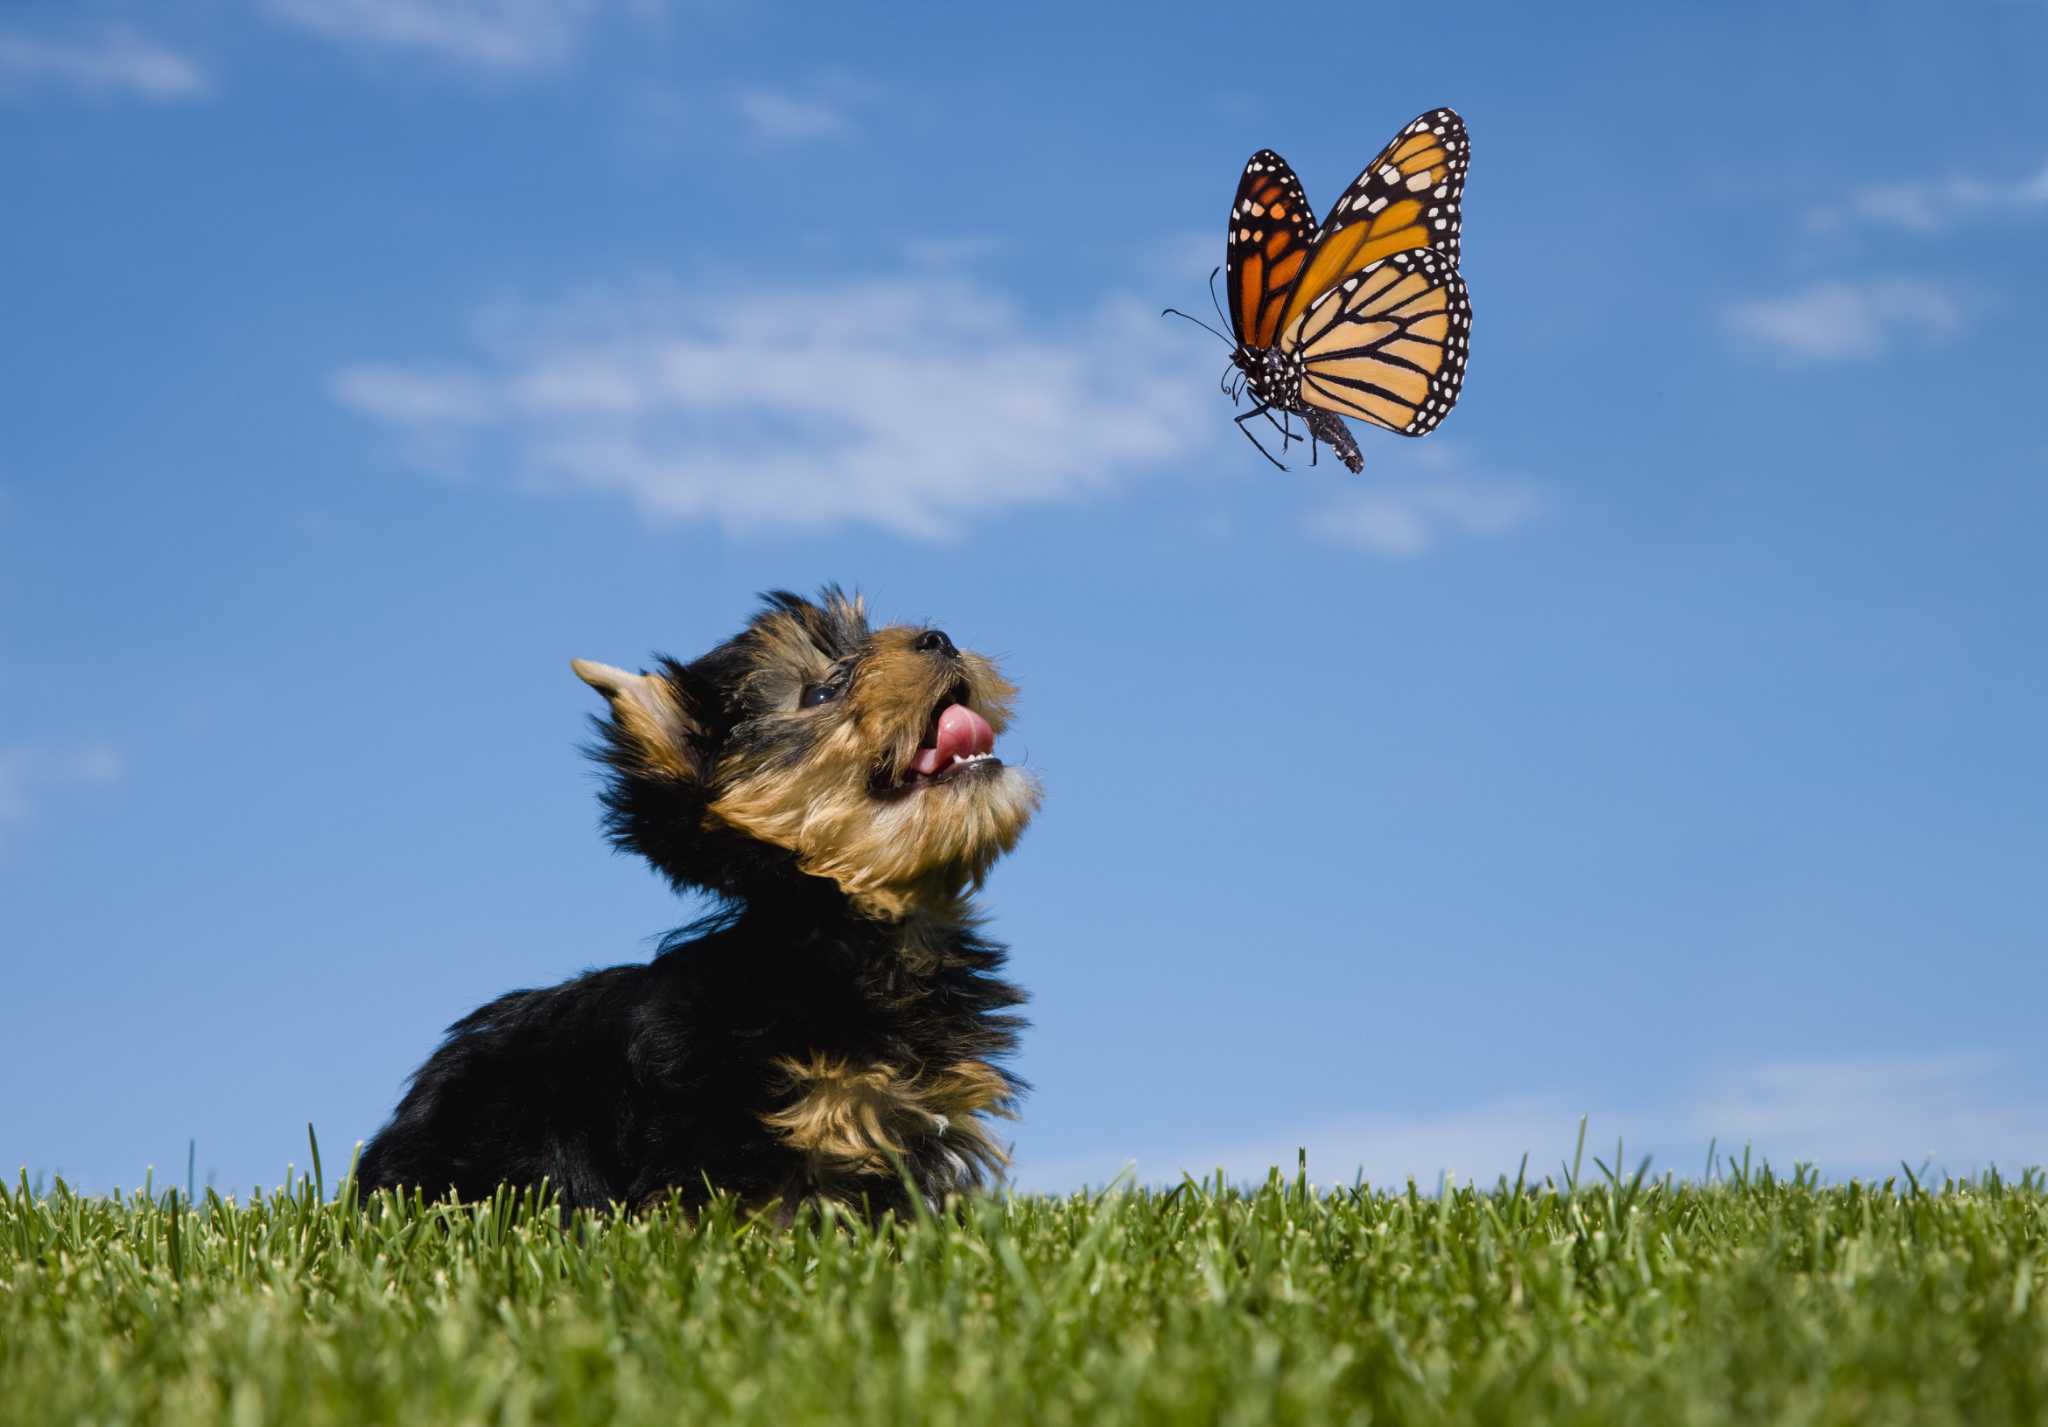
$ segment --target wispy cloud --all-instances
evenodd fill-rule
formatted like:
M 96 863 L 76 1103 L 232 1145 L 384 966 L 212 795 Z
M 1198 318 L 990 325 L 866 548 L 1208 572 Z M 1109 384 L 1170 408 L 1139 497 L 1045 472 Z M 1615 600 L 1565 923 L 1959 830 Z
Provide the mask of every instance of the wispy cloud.
M 55 90 L 96 97 L 126 97 L 155 102 L 173 102 L 201 98 L 210 92 L 210 81 L 198 62 L 124 25 L 106 25 L 65 38 L 41 36 L 10 28 L 0 28 L 0 96 Z
M 2048 1134 L 2037 1111 L 1999 1095 L 1997 1061 L 1980 1054 L 1795 1061 L 1762 1065 L 1725 1076 L 1692 1108 L 1693 1125 L 1727 1144 L 1752 1139 L 1784 1164 L 1794 1157 L 1820 1164 L 1887 1172 L 1903 1160 L 1962 1173 L 1994 1163 L 2008 1169 L 2048 1163 Z
M 846 102 L 817 94 L 799 94 L 780 89 L 748 88 L 735 93 L 733 107 L 754 142 L 771 145 L 787 145 L 850 137 L 856 129 Z
M 401 428 L 455 432 L 488 425 L 504 413 L 500 394 L 487 379 L 465 372 L 365 367 L 346 370 L 336 376 L 334 390 L 343 403 Z
M 1781 297 L 1750 299 L 1730 304 L 1721 315 L 1729 331 L 1795 358 L 1818 361 L 1866 359 L 1884 355 L 1903 337 L 1937 344 L 1957 337 L 1966 326 L 1967 310 L 1961 299 L 1943 285 L 1918 279 L 1886 278 L 1858 282 L 1825 281 Z
M 265 14 L 329 40 L 371 48 L 414 51 L 458 66 L 504 74 L 530 73 L 559 67 L 574 56 L 590 23 L 603 7 L 599 0 L 260 0 Z M 657 13 L 644 4 L 626 5 L 623 12 L 638 19 Z
M 1995 216 L 2033 213 L 2048 214 L 2048 162 L 2030 176 L 2002 180 L 1956 175 L 1941 179 L 1870 185 L 1854 190 L 1841 203 L 1812 210 L 1808 215 L 1810 226 L 1825 230 L 1855 223 L 1920 233 L 1937 233 Z
M 932 236 L 913 240 L 905 244 L 904 251 L 907 258 L 920 265 L 934 267 L 960 267 L 995 258 L 1011 246 L 1006 239 L 988 232 Z
M 621 111 L 626 123 L 621 137 L 642 158 L 667 163 L 704 145 L 741 143 L 756 151 L 782 151 L 807 146 L 845 143 L 861 136 L 864 117 L 884 95 L 882 89 L 850 71 L 831 69 L 773 83 L 743 83 L 712 90 L 659 83 L 630 90 Z
M 1020 1165 L 1018 1181 L 1025 1188 L 1059 1191 L 1105 1183 L 1129 1164 L 1141 1183 L 1172 1182 L 1185 1171 L 1199 1177 L 1222 1168 L 1230 1181 L 1263 1179 L 1272 1166 L 1291 1171 L 1302 1148 L 1318 1182 L 1348 1182 L 1359 1175 L 1375 1185 L 1491 1178 L 1516 1174 L 1526 1154 L 1532 1178 L 1557 1173 L 1560 1159 L 1570 1159 L 1581 1115 L 1590 1121 L 1586 1155 L 1611 1160 L 1617 1137 L 1625 1141 L 1631 1165 L 1643 1152 L 1682 1175 L 1699 1175 L 1710 1143 L 1739 1157 L 1746 1146 L 1782 1171 L 1803 1160 L 1835 1178 L 1890 1175 L 1902 1161 L 1962 1175 L 1995 1165 L 2007 1171 L 2048 1163 L 2048 1138 L 2035 1111 L 2002 1091 L 1998 1062 L 1974 1055 L 1782 1062 L 1722 1071 L 1676 1102 L 1625 1106 L 1574 1104 L 1557 1096 L 1502 1102 L 1426 1119 L 1381 1118 L 1298 1127 L 1243 1141 L 1173 1147 L 1129 1162 L 1102 1157 Z
M 1107 1155 L 1037 1163 L 1021 1159 L 1014 1177 L 1021 1189 L 1059 1193 L 1087 1185 L 1100 1188 L 1121 1172 L 1131 1172 L 1140 1184 L 1172 1183 L 1184 1173 L 1200 1178 L 1221 1169 L 1229 1182 L 1261 1181 L 1274 1166 L 1290 1174 L 1305 1150 L 1312 1176 L 1318 1183 L 1350 1182 L 1358 1176 L 1373 1184 L 1398 1184 L 1410 1177 L 1433 1186 L 1443 1175 L 1486 1180 L 1499 1173 L 1515 1174 L 1523 1154 L 1529 1152 L 1539 1179 L 1562 1138 L 1567 1154 L 1580 1112 L 1531 1101 L 1502 1103 L 1426 1120 L 1376 1119 L 1298 1127 L 1248 1139 L 1186 1146 L 1121 1161 Z
M 1348 480 L 1332 487 L 1326 499 L 1306 517 L 1310 532 L 1322 539 L 1388 558 L 1409 558 L 1425 554 L 1448 539 L 1497 537 L 1519 528 L 1541 513 L 1544 499 L 1536 486 L 1522 479 L 1476 474 L 1466 469 L 1461 449 L 1446 442 L 1394 458 L 1374 450 L 1366 481 Z
M 454 369 L 362 364 L 336 375 L 337 399 L 399 433 L 413 456 L 442 470 L 514 469 L 529 486 L 611 493 L 654 520 L 709 521 L 733 531 L 820 529 L 862 522 L 918 539 L 950 538 L 977 520 L 1017 507 L 1085 499 L 1174 460 L 1215 435 L 1204 367 L 1145 307 L 1112 300 L 1079 324 L 1055 330 L 1030 325 L 1004 297 L 960 277 L 934 272 L 891 281 L 751 292 L 738 298 L 634 296 L 614 301 L 581 301 L 500 318 L 484 354 Z
M 1405 558 L 1421 555 L 1450 538 L 1499 536 L 1520 527 L 1539 512 L 1542 504 L 1536 488 L 1521 481 L 1448 475 L 1433 477 L 1391 477 L 1345 491 L 1310 517 L 1311 530 L 1324 539 L 1386 557 Z
M 113 748 L 99 744 L 65 747 L 22 745 L 0 747 L 0 829 L 27 819 L 39 798 L 67 787 L 114 784 L 121 780 L 125 772 L 123 760 Z

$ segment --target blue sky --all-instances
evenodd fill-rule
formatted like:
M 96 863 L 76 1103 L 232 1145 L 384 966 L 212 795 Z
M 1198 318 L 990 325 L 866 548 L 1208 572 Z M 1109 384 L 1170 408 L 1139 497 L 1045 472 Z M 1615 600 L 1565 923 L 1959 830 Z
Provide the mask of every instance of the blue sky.
M 600 842 L 571 659 L 696 653 L 738 626 L 758 590 L 839 580 L 1002 658 L 1025 692 L 1010 741 L 1048 785 L 1046 810 L 987 894 L 1035 1018 L 1019 1068 L 1037 1086 L 1014 1130 L 1018 1183 L 1035 1189 L 1310 1159 L 1319 1180 L 1480 1175 L 1567 1155 L 1576 1126 L 1694 1173 L 1713 1139 L 1843 1174 L 2048 1161 L 2040 1021 L 2048 946 L 2048 565 L 2048 268 L 2048 9 L 2037 3 L 1440 10 L 1210 7 L 704 7 L 653 0 L 173 0 L 149 5 L 12 3 L 0 16 L 0 1046 L 0 1159 L 98 1188 L 198 1170 L 226 1188 L 276 1181 L 316 1121 L 331 1161 L 374 1130 L 444 1025 L 494 993 L 633 958 L 693 912 Z M 1426 441 L 1360 432 L 1368 470 L 1273 470 L 1229 428 L 1219 343 L 1157 310 L 1201 306 L 1244 155 L 1278 147 L 1323 206 L 1402 121 L 1437 103 L 1461 109 L 1474 136 L 1463 261 L 1477 316 L 1463 403 Z

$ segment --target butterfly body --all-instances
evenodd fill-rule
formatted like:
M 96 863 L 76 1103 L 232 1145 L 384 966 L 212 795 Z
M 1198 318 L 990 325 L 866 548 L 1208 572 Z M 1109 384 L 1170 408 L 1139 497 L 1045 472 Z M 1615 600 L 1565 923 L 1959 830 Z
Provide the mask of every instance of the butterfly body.
M 1363 472 L 1363 458 L 1354 438 L 1341 421 L 1331 413 L 1303 403 L 1298 396 L 1307 366 L 1299 356 L 1276 347 L 1250 348 L 1240 344 L 1233 353 L 1232 362 L 1243 375 L 1243 389 L 1252 399 L 1254 407 L 1238 420 L 1242 423 L 1271 410 L 1302 417 L 1312 439 L 1330 447 L 1352 473 Z
M 1297 439 L 1285 418 L 1300 416 L 1312 440 L 1330 445 L 1354 473 L 1364 464 L 1343 416 L 1412 437 L 1433 430 L 1455 403 L 1462 381 L 1470 323 L 1469 298 L 1456 266 L 1469 138 L 1456 112 L 1437 108 L 1408 123 L 1340 196 L 1320 225 L 1314 224 L 1302 183 L 1278 152 L 1260 149 L 1247 163 L 1232 207 L 1225 253 L 1233 362 L 1252 406 L 1237 422 L 1258 445 L 1246 423 L 1263 415 L 1281 430 L 1283 441 Z

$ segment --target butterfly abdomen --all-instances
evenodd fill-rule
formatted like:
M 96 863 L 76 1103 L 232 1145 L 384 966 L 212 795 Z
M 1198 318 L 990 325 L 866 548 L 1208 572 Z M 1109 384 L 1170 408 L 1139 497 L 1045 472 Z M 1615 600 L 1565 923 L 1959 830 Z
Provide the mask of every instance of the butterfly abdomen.
M 1351 432 L 1339 418 L 1324 410 L 1305 405 L 1299 409 L 1309 429 L 1312 438 L 1328 446 L 1353 474 L 1363 473 L 1364 465 L 1362 454 Z

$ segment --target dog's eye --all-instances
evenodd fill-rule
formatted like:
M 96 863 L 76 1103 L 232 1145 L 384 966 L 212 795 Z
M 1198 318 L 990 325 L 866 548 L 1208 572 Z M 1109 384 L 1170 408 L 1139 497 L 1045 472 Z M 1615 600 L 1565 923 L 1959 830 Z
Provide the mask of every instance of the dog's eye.
M 831 701 L 839 696 L 840 688 L 834 683 L 819 683 L 805 686 L 800 694 L 799 705 L 803 708 L 814 707 Z

